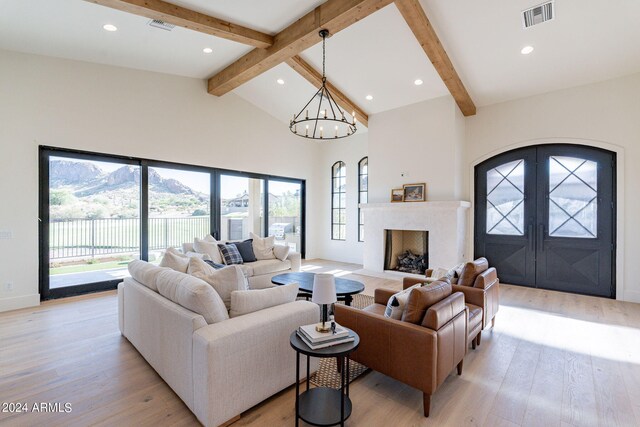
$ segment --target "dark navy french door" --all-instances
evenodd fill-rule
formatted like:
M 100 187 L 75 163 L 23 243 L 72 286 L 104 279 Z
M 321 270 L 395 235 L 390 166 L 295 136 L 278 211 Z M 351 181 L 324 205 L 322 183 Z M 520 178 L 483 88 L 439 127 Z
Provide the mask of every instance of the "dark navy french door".
M 505 283 L 615 298 L 615 153 L 591 147 L 564 144 L 528 147 L 507 152 L 479 164 L 475 169 L 475 227 L 474 248 L 476 257 L 485 256 L 498 271 L 500 280 Z

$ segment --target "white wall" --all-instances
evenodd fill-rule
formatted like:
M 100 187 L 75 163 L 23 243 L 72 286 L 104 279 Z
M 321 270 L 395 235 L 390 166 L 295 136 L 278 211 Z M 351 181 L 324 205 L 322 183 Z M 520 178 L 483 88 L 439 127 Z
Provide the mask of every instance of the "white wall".
M 369 200 L 373 202 L 389 202 L 392 188 L 401 188 L 404 183 L 427 183 L 427 200 L 442 201 L 459 199 L 461 192 L 461 181 L 455 176 L 461 165 L 461 154 L 464 138 L 464 122 L 452 98 L 447 96 L 380 113 L 369 118 L 370 191 Z
M 318 181 L 315 176 L 320 147 L 291 135 L 286 125 L 233 94 L 218 98 L 207 94 L 204 81 L 136 70 L 9 52 L 0 50 L 0 192 L 2 199 L 0 206 L 0 231 L 12 232 L 12 240 L 0 240 L 0 311 L 37 304 L 39 300 L 38 291 L 38 145 L 45 145 L 124 155 L 294 177 L 307 180 L 307 257 L 315 257 L 313 242 L 318 240 L 318 229 L 313 225 L 326 217 L 318 215 Z M 14 291 L 7 292 L 4 285 L 9 282 L 13 283 Z M 323 178 L 321 185 L 328 185 Z
M 369 202 L 389 202 L 392 188 L 402 188 L 403 184 L 427 182 L 427 200 L 459 200 L 462 190 L 462 152 L 464 144 L 464 118 L 451 97 L 443 97 L 435 99 L 369 116 L 369 133 L 328 144 L 324 147 L 321 181 L 326 180 L 323 196 L 326 204 L 321 214 L 327 218 L 320 223 L 324 239 L 320 254 L 323 259 L 362 263 L 364 243 L 358 242 L 357 191 L 357 162 L 368 153 L 369 159 Z M 347 241 L 330 240 L 330 166 L 339 159 L 347 163 Z
M 319 256 L 324 259 L 362 264 L 363 243 L 358 241 L 358 162 L 368 154 L 368 133 L 357 133 L 354 136 L 322 145 L 323 149 L 321 167 L 319 174 L 320 196 L 324 203 L 319 214 L 320 220 L 317 226 L 320 233 L 319 246 Z M 346 230 L 347 236 L 345 241 L 331 240 L 331 166 L 338 161 L 345 161 L 347 172 L 347 183 L 346 187 L 347 201 L 347 223 Z
M 473 169 L 475 164 L 501 152 L 522 146 L 557 142 L 587 144 L 617 152 L 618 178 L 617 198 L 618 218 L 618 233 L 617 298 L 640 303 L 640 220 L 640 198 L 636 194 L 640 180 L 640 126 L 640 73 L 631 76 L 508 102 L 478 109 L 477 115 L 466 119 L 465 163 L 463 180 L 467 183 L 462 196 L 469 199 L 473 193 Z

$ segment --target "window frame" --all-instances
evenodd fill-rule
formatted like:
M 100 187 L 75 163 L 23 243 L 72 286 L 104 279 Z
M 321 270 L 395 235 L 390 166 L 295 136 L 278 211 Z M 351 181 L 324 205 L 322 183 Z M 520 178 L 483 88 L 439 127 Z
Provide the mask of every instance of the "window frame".
M 342 161 L 336 161 L 331 167 L 331 240 L 342 241 L 346 241 L 346 223 L 347 225 L 346 216 L 346 180 L 347 176 L 346 171 L 346 163 Z M 343 191 L 339 191 L 340 187 L 335 185 L 335 180 L 344 179 L 344 186 Z M 334 214 L 337 209 L 338 213 L 338 222 L 334 222 Z M 344 215 L 344 222 L 339 222 L 341 211 L 343 211 Z M 345 202 L 344 207 L 340 201 L 342 193 L 344 194 Z M 338 195 L 339 202 L 337 208 L 335 205 L 335 196 Z M 342 225 L 344 228 L 344 236 L 341 236 L 340 229 Z M 334 231 L 337 227 L 337 231 L 338 238 L 335 237 Z M 343 175 L 336 175 L 342 171 L 343 171 Z
M 210 173 L 210 232 L 215 239 L 219 238 L 221 216 L 220 211 L 220 175 L 232 175 L 265 180 L 265 191 L 268 191 L 268 180 L 274 180 L 301 184 L 301 225 L 302 229 L 299 252 L 305 259 L 306 243 L 306 179 L 225 169 L 201 165 L 196 165 L 128 156 L 40 145 L 39 150 L 39 285 L 41 300 L 45 300 L 99 291 L 114 289 L 122 279 L 112 280 L 54 289 L 49 288 L 49 199 L 50 195 L 49 178 L 49 156 L 88 160 L 115 162 L 141 167 L 140 190 L 140 258 L 148 261 L 148 224 L 149 216 L 148 171 L 150 167 L 154 167 Z M 265 224 L 268 224 L 268 207 L 265 196 Z M 265 234 L 268 234 L 268 227 L 265 227 Z
M 368 156 L 364 156 L 358 163 L 358 242 L 364 242 L 364 220 L 362 217 L 361 207 L 360 206 L 363 202 L 362 199 L 363 193 L 366 194 L 367 201 L 363 203 L 369 203 L 368 202 Z M 365 175 L 367 178 L 367 189 L 364 191 L 362 191 L 362 180 Z M 365 163 L 367 168 L 367 172 L 363 174 L 362 170 Z

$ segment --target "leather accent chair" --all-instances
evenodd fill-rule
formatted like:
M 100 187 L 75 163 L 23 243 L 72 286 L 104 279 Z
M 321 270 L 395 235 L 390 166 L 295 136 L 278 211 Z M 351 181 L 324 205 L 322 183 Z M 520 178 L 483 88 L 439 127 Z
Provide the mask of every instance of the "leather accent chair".
M 423 392 L 424 417 L 429 417 L 431 396 L 444 381 L 457 365 L 458 376 L 462 374 L 463 359 L 467 349 L 467 315 L 463 293 L 458 292 L 452 293 L 450 284 L 443 282 L 435 282 L 434 286 L 440 284 L 438 289 L 431 291 L 427 288 L 418 288 L 425 291 L 420 294 L 418 290 L 413 289 L 403 313 L 404 321 L 383 317 L 388 300 L 398 291 L 383 289 L 375 289 L 374 303 L 364 309 L 360 309 L 338 304 L 333 307 L 336 322 L 357 332 L 360 338 L 360 347 L 350 356 L 354 360 Z
M 474 350 L 481 343 L 481 331 L 491 323 L 492 328 L 495 324 L 495 316 L 499 308 L 499 281 L 496 269 L 489 266 L 487 259 L 483 257 L 465 264 L 458 278 L 451 279 L 453 292 L 463 292 L 469 313 L 468 326 L 469 333 L 468 340 Z M 421 279 L 403 278 L 403 288 L 406 289 L 418 283 L 425 282 Z M 426 278 L 430 278 L 433 271 L 429 268 L 426 272 Z

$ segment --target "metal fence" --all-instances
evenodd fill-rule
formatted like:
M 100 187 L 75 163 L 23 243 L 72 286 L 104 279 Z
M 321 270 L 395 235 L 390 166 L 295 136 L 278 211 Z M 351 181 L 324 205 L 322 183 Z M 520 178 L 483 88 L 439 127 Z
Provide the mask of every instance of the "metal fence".
M 140 218 L 111 218 L 109 219 L 71 219 L 51 222 L 49 227 L 50 233 L 49 237 L 50 255 L 51 260 L 64 258 L 83 257 L 93 257 L 99 255 L 135 253 L 140 251 Z M 165 249 L 170 246 L 180 246 L 183 242 L 192 241 L 194 237 L 206 235 L 210 232 L 210 216 L 198 216 L 196 217 L 170 218 L 150 218 L 148 234 L 149 242 L 149 250 Z

